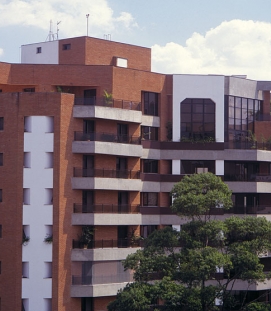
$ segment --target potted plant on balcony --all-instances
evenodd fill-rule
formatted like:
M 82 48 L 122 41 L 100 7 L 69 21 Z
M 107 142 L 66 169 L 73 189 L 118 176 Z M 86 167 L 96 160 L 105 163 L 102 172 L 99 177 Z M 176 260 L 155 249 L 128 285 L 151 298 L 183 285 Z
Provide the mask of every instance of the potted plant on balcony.
M 104 91 L 104 96 L 103 94 L 104 98 L 104 101 L 106 106 L 112 106 L 113 102 L 113 97 L 111 93 L 108 93 L 105 89 Z
M 82 232 L 80 236 L 79 234 L 79 240 L 81 244 L 82 244 L 84 249 L 87 249 L 89 245 L 90 245 L 93 240 L 94 232 L 93 227 L 88 225 L 84 225 L 86 226 L 82 226 Z
M 26 234 L 23 234 L 22 241 L 22 245 L 25 246 L 27 245 L 30 240 L 30 237 L 25 235 Z
M 128 238 L 130 242 L 131 247 L 139 247 L 140 245 L 140 241 L 144 240 L 144 238 L 136 233 L 136 229 L 132 229 L 132 231 L 130 233 Z
M 53 235 L 51 234 L 47 234 L 45 238 L 44 237 L 44 242 L 48 244 L 51 244 L 53 241 Z

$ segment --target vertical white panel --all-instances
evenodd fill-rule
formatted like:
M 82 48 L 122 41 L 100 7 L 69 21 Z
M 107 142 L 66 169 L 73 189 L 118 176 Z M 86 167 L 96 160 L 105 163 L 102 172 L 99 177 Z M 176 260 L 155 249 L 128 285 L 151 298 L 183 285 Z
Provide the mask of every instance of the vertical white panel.
M 216 160 L 215 163 L 215 171 L 216 175 L 218 175 L 223 176 L 224 174 L 224 160 Z
M 181 161 L 179 160 L 172 160 L 172 174 L 175 175 L 180 175 L 181 173 Z
M 23 221 L 27 228 L 31 228 L 31 234 L 30 241 L 24 246 L 22 246 L 22 252 L 23 262 L 28 262 L 29 272 L 29 279 L 22 278 L 22 298 L 27 299 L 29 307 L 29 311 L 40 310 L 51 310 L 52 285 L 51 273 L 52 261 L 52 243 L 43 243 L 47 233 L 52 233 L 53 214 L 52 210 L 53 188 L 53 169 L 47 169 L 52 167 L 52 157 L 54 141 L 53 126 L 53 118 L 44 116 L 28 116 L 25 120 L 27 130 L 24 135 L 24 141 L 25 163 L 29 168 L 23 169 L 24 203 L 28 203 L 23 208 Z M 29 165 L 29 158 L 31 158 L 31 165 Z

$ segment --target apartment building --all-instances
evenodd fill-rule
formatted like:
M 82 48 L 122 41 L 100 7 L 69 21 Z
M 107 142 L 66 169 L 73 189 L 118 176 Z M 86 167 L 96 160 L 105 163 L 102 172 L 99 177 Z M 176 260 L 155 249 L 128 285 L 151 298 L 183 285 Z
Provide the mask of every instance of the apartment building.
M 174 183 L 180 181 L 183 175 L 210 171 L 222 177 L 233 192 L 234 208 L 226 215 L 221 207 L 213 213 L 222 218 L 234 213 L 239 214 L 264 215 L 270 219 L 271 182 L 271 154 L 270 99 L 271 81 L 253 81 L 240 76 L 158 74 L 151 71 L 151 49 L 88 37 L 81 37 L 22 46 L 22 64 L 0 63 L 0 280 L 0 310 L 89 311 L 103 311 L 119 290 L 132 280 L 131 272 L 123 270 L 121 261 L 142 246 L 138 236 L 146 237 L 154 230 L 171 224 L 178 230 L 183 220 L 171 212 L 169 193 Z M 271 286 L 269 281 L 253 288 L 253 295 L 267 291 Z M 262 259 L 268 267 L 269 257 Z

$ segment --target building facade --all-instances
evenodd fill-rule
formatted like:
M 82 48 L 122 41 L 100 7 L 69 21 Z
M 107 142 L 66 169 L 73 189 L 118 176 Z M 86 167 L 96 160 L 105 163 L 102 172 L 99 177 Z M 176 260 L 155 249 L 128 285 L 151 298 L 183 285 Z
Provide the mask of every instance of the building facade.
M 17 310 L 32 311 L 37 309 L 47 311 L 103 311 L 119 290 L 132 280 L 132 273 L 123 269 L 121 261 L 142 246 L 139 236 L 146 237 L 154 230 L 170 225 L 178 230 L 183 220 L 171 212 L 170 192 L 174 183 L 180 181 L 183 175 L 209 171 L 222 177 L 233 192 L 234 208 L 226 214 L 221 207 L 214 211 L 216 217 L 226 218 L 232 213 L 239 214 L 264 215 L 271 220 L 271 172 L 270 81 L 251 81 L 242 76 L 197 75 L 168 75 L 151 72 L 151 50 L 146 48 L 87 37 L 80 37 L 22 46 L 22 64 L 0 63 L 0 186 L 0 310 L 11 311 Z M 270 281 L 253 288 L 253 293 L 264 292 L 271 288 Z M 268 267 L 268 257 L 262 260 Z

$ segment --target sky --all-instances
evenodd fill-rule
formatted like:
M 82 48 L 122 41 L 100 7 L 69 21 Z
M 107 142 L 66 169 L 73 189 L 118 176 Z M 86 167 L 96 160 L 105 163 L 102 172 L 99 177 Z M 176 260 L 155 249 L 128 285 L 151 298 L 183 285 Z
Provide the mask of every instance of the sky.
M 87 32 L 87 21 L 86 14 L 89 14 L 88 23 L 88 35 L 99 38 L 148 47 L 152 49 L 152 71 L 171 74 L 202 74 L 247 75 L 248 79 L 271 80 L 271 0 L 123 0 L 0 0 L 0 62 L 20 63 L 20 45 L 47 41 L 50 27 L 50 20 L 52 20 L 53 32 L 57 32 L 57 22 L 59 22 L 59 39 L 77 36 L 85 36 Z

